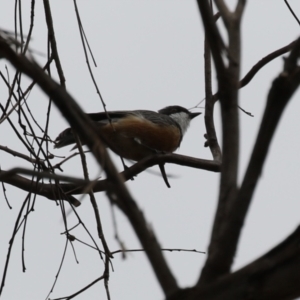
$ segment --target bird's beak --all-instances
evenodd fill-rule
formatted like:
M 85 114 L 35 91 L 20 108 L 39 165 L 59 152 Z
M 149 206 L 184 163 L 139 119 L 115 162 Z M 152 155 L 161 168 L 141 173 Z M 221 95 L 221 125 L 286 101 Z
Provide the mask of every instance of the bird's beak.
M 190 113 L 190 118 L 192 119 L 196 117 L 202 113 L 200 112 L 192 112 L 194 113 Z

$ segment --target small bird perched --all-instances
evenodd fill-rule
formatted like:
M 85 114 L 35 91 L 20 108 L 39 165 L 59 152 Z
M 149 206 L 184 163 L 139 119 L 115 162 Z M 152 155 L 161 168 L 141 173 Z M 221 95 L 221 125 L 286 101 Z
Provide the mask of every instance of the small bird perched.
M 179 147 L 183 137 L 192 119 L 201 114 L 197 112 L 193 113 L 181 106 L 169 106 L 162 109 L 157 112 L 145 110 L 123 111 L 117 111 L 94 113 L 88 114 L 92 121 L 96 122 L 99 132 L 105 141 L 107 141 L 108 147 L 122 158 L 138 161 L 148 156 L 158 153 L 172 153 Z M 60 148 L 75 143 L 75 138 L 71 128 L 68 128 L 59 134 L 55 141 L 55 148 Z M 160 167 L 163 177 L 168 187 L 170 187 L 166 177 L 163 163 Z M 81 142 L 84 144 L 84 140 Z

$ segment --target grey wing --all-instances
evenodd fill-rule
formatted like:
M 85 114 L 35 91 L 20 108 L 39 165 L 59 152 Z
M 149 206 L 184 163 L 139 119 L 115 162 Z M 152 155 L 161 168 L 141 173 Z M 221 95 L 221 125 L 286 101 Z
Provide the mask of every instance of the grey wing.
M 95 113 L 88 114 L 88 115 L 92 120 L 101 124 L 105 124 L 109 123 L 109 118 L 108 120 L 107 115 L 109 115 L 111 122 L 116 122 L 121 119 L 127 116 L 132 115 L 143 118 L 147 120 L 156 124 L 164 126 L 169 125 L 173 125 L 177 126 L 176 122 L 171 118 L 167 115 L 161 114 L 153 111 L 145 110 L 135 110 L 133 111 L 112 111 L 107 114 L 105 112 Z
M 177 124 L 172 118 L 167 115 L 161 114 L 153 111 L 143 110 L 135 110 L 137 111 L 133 111 L 132 114 L 136 115 L 145 119 L 158 125 L 165 126 L 171 125 L 176 126 L 177 126 Z
M 107 112 L 91 113 L 87 114 L 90 118 L 93 121 L 101 124 L 105 124 L 109 123 L 109 118 L 111 122 L 116 122 L 120 119 L 123 118 L 129 114 L 131 113 L 128 111 L 112 111 L 105 113 Z

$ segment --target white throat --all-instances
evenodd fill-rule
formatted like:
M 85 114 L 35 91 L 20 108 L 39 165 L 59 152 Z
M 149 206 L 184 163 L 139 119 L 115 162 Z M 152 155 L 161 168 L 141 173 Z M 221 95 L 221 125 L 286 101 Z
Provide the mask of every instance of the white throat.
M 177 122 L 180 127 L 182 132 L 182 136 L 184 135 L 188 128 L 190 124 L 190 118 L 188 114 L 184 112 L 178 112 L 180 113 L 175 113 L 170 115 L 170 116 L 173 120 Z

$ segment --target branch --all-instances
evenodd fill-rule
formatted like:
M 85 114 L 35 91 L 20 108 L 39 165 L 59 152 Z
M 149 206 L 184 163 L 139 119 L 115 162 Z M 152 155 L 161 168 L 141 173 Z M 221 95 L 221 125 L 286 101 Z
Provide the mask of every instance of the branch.
M 223 0 L 216 0 L 214 1 L 222 17 L 223 22 L 227 29 L 227 31 L 230 25 L 231 24 L 229 24 L 232 17 L 232 13 L 230 11 Z
M 220 80 L 219 76 L 223 77 L 222 76 L 225 70 L 225 65 L 222 57 L 222 53 L 225 48 L 224 43 L 215 23 L 210 6 L 207 0 L 197 0 L 198 6 L 202 19 L 205 31 L 205 35 L 210 45 L 214 61 L 217 72 L 218 80 Z
M 98 94 L 102 104 L 103 108 L 107 115 L 106 105 L 103 98 L 97 83 L 90 65 L 89 58 L 87 51 L 87 46 L 95 66 L 96 64 L 96 63 L 92 52 L 86 36 L 84 30 L 82 22 L 80 16 L 76 1 L 73 1 L 78 25 L 82 44 L 84 52 L 85 58 L 86 63 L 91 77 L 93 83 L 97 93 Z
M 31 170 L 29 175 L 34 175 L 43 178 L 51 178 L 55 180 L 72 181 L 76 180 L 76 183 L 61 183 L 57 186 L 53 184 L 48 184 L 30 180 L 15 174 L 21 171 L 25 173 L 23 169 L 15 169 L 8 171 L 0 170 L 0 181 L 9 184 L 26 191 L 31 192 L 55 201 L 60 199 L 65 200 L 70 200 L 70 197 L 74 198 L 71 203 L 76 206 L 81 205 L 77 199 L 69 195 L 76 195 L 86 193 L 86 187 L 92 184 L 93 188 L 93 192 L 100 192 L 108 190 L 111 186 L 111 183 L 107 180 L 100 180 L 96 182 L 52 174 L 48 172 L 40 173 L 42 172 L 32 172 Z M 124 181 L 128 180 L 142 172 L 148 168 L 161 163 L 170 163 L 216 172 L 220 172 L 220 165 L 218 162 L 194 158 L 176 154 L 165 154 L 167 155 L 158 154 L 140 161 L 124 171 L 120 175 Z M 59 197 L 57 187 L 65 193 L 65 196 Z M 9 176 L 7 175 L 9 171 Z
M 124 185 L 123 180 L 112 163 L 105 148 L 102 143 L 96 127 L 83 112 L 73 98 L 58 84 L 43 72 L 41 68 L 35 63 L 29 61 L 26 57 L 18 55 L 13 51 L 3 38 L 0 37 L 0 57 L 4 57 L 9 60 L 16 69 L 26 74 L 37 82 L 37 83 L 47 95 L 53 99 L 53 101 L 74 130 L 76 131 L 80 138 L 85 140 L 88 147 L 89 147 L 98 163 L 102 166 L 106 174 L 109 184 L 108 196 L 115 201 L 128 218 L 144 249 L 153 268 L 159 282 L 166 295 L 178 289 L 177 283 L 160 250 L 159 244 L 152 230 L 150 230 L 146 220 L 132 197 Z
M 4 151 L 14 156 L 14 157 L 18 157 L 23 159 L 29 162 L 35 164 L 33 163 L 37 164 L 44 169 L 46 169 L 45 163 L 45 160 L 43 160 L 37 157 L 38 158 L 32 158 L 28 156 L 23 154 L 23 153 L 18 152 L 11 149 L 6 146 L 4 146 L 0 145 L 0 150 Z
M 93 183 L 90 187 L 87 192 L 88 192 L 90 199 L 91 204 L 94 211 L 95 219 L 96 220 L 98 236 L 102 243 L 102 245 L 105 251 L 105 256 L 106 254 L 105 260 L 106 260 L 113 257 L 112 256 L 106 241 L 103 231 L 100 215 L 99 209 L 97 204 L 92 186 L 93 186 Z M 82 146 L 79 138 L 75 133 L 75 138 L 78 149 L 80 154 L 82 166 L 83 168 L 83 172 L 85 180 L 90 180 L 89 177 L 87 165 L 86 161 L 86 157 L 82 148 Z M 104 274 L 109 274 L 109 267 L 108 269 L 104 271 Z M 109 281 L 108 280 L 108 275 L 104 277 L 105 282 Z
M 296 65 L 300 54 L 300 39 L 298 39 L 285 63 L 284 70 L 274 81 L 268 96 L 266 108 L 264 114 L 260 128 L 250 160 L 243 182 L 237 196 L 227 207 L 227 212 L 221 225 L 219 230 L 220 234 L 213 239 L 211 246 L 212 251 L 210 256 L 211 264 L 210 268 L 211 276 L 215 273 L 214 268 L 218 268 L 222 265 L 229 270 L 236 251 L 238 241 L 245 218 L 255 189 L 257 185 L 273 136 L 280 120 L 282 114 L 288 102 L 300 83 L 300 67 Z
M 52 17 L 50 5 L 48 0 L 43 0 L 45 13 L 46 20 L 48 31 L 48 37 L 51 47 L 52 52 L 51 56 L 53 57 L 60 80 L 61 85 L 65 88 L 65 79 L 58 53 L 54 30 Z
M 244 87 L 245 86 L 250 82 L 260 69 L 261 69 L 267 64 L 271 61 L 280 56 L 290 51 L 294 46 L 296 42 L 297 41 L 293 41 L 293 42 L 271 53 L 264 57 L 255 64 L 244 77 L 240 82 L 240 88 Z
M 289 44 L 267 55 L 257 62 L 240 81 L 239 86 L 239 88 L 246 86 L 263 67 L 276 58 L 288 52 L 292 49 L 295 44 L 296 41 L 294 41 Z M 213 95 L 213 98 L 215 102 L 219 100 L 219 96 L 218 92 Z
M 261 257 L 243 268 L 229 275 L 224 276 L 211 285 L 200 288 L 185 289 L 178 292 L 167 298 L 169 300 L 194 300 L 198 299 L 213 300 L 251 299 L 260 300 L 265 300 L 269 299 L 276 300 L 291 300 L 300 296 L 300 278 L 298 275 L 300 272 L 300 226 L 294 232 L 281 243 Z
M 235 13 L 229 12 L 225 3 L 221 0 L 216 0 L 215 2 L 221 13 L 227 29 L 229 42 L 228 47 L 228 66 L 223 69 L 221 74 L 221 68 L 217 68 L 217 63 L 215 60 L 218 82 L 218 90 L 221 106 L 222 126 L 223 146 L 222 148 L 223 154 L 220 185 L 220 190 L 217 210 L 214 222 L 211 239 L 208 251 L 208 257 L 198 282 L 199 286 L 215 281 L 219 277 L 229 272 L 232 261 L 222 259 L 223 245 L 219 243 L 220 236 L 224 237 L 223 227 L 228 218 L 228 208 L 236 198 L 237 194 L 238 160 L 239 160 L 239 129 L 238 106 L 238 96 L 240 69 L 241 45 L 240 25 L 245 1 L 239 1 Z M 206 30 L 205 32 L 213 51 L 213 49 L 211 41 L 212 37 L 211 33 Z M 205 15 L 202 13 L 203 22 L 206 23 Z M 199 3 L 204 3 L 204 0 Z
M 205 116 L 204 116 L 206 131 L 207 144 L 209 147 L 213 157 L 215 161 L 222 163 L 222 155 L 220 147 L 218 141 L 215 129 L 214 118 L 214 106 L 215 102 L 214 98 L 212 94 L 212 85 L 211 56 L 211 52 L 209 44 L 207 38 L 205 38 L 204 49 L 205 74 Z M 220 14 L 218 12 L 215 16 L 215 22 L 219 18 Z
M 63 191 L 54 184 L 50 183 L 51 184 L 40 183 L 42 182 L 32 180 L 15 174 L 18 169 L 8 171 L 0 170 L 0 181 L 11 185 L 28 192 L 34 193 L 38 195 L 42 196 L 54 201 L 61 200 L 66 200 L 72 204 L 76 207 L 80 205 L 80 203 L 77 199 L 70 195 L 64 194 Z M 34 172 L 38 175 L 36 176 L 41 175 L 41 172 Z M 43 175 L 51 175 L 48 172 Z
M 284 0 L 284 1 L 286 4 L 289 10 L 297 22 L 299 26 L 300 25 L 300 21 L 297 16 L 294 12 L 290 5 L 289 4 L 287 0 Z

